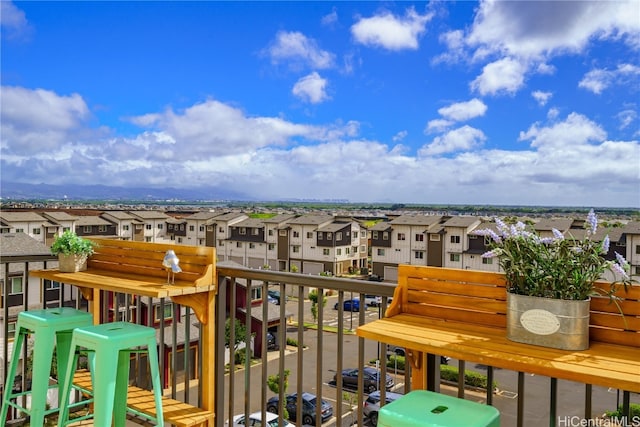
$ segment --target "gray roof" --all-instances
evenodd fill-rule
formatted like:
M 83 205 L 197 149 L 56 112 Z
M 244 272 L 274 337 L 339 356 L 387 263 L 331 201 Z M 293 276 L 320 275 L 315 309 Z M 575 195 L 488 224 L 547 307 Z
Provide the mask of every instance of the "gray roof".
M 112 223 L 98 216 L 80 216 L 77 221 L 76 226 L 102 225 L 112 225 Z
M 234 224 L 233 223 L 233 227 L 259 228 L 264 228 L 265 226 L 264 222 L 260 219 L 256 218 L 248 218 Z
M 391 223 L 387 221 L 381 221 L 368 228 L 368 230 L 375 231 L 386 231 L 391 229 L 392 227 Z
M 640 235 L 640 221 L 629 221 L 623 228 L 623 232 L 626 234 L 636 234 Z
M 61 211 L 57 212 L 43 212 L 42 215 L 46 217 L 55 221 L 70 221 L 77 220 L 79 216 L 67 214 L 69 213 L 66 212 Z
M 139 218 L 146 219 L 168 219 L 170 215 L 164 214 L 166 213 L 159 211 L 149 210 L 147 211 L 130 211 L 130 215 L 131 214 Z
M 131 220 L 135 219 L 135 217 L 129 213 L 124 211 L 108 211 L 103 213 L 103 215 L 108 215 L 118 220 Z
M 220 213 L 208 211 L 200 211 L 186 217 L 187 220 L 205 220 L 203 221 L 209 220 L 216 217 L 220 215 Z
M 442 225 L 445 227 L 461 227 L 465 228 L 471 226 L 475 223 L 479 222 L 481 220 L 477 217 L 471 216 L 454 216 L 448 220 Z
M 21 233 L 4 233 L 0 234 L 0 252 L 3 257 L 18 256 L 41 255 L 51 255 L 50 248 L 43 243 L 38 241 L 24 233 L 20 232 Z
M 230 212 L 222 214 L 221 214 L 213 218 L 213 222 L 220 221 L 228 221 L 239 218 L 240 217 L 246 217 L 248 216 L 244 213 L 240 212 Z
M 534 224 L 534 229 L 540 231 L 550 231 L 554 228 L 562 232 L 568 231 L 573 223 L 573 219 L 569 218 L 545 218 Z
M 2 211 L 4 212 L 0 212 L 0 220 L 7 222 L 44 222 L 46 218 L 34 212 L 6 212 Z
M 289 224 L 308 225 L 319 225 L 329 221 L 333 221 L 334 217 L 330 215 L 302 215 L 302 216 L 292 219 L 288 222 Z
M 441 216 L 413 215 L 402 215 L 390 221 L 392 225 L 407 225 L 426 226 L 430 226 L 439 223 L 442 218 Z
M 267 312 L 267 323 L 271 323 L 280 319 L 280 307 L 273 304 L 267 303 L 266 300 L 263 300 L 263 304 L 267 304 L 268 309 Z M 264 321 L 263 316 L 263 309 L 262 305 L 251 306 L 251 317 L 259 321 Z M 285 318 L 293 317 L 291 313 L 285 311 Z M 242 307 L 238 307 L 238 310 L 246 313 L 246 309 Z
M 318 228 L 318 231 L 329 232 L 336 232 L 344 229 L 349 227 L 350 224 L 346 223 L 332 223 L 325 226 Z
M 297 216 L 294 214 L 279 214 L 275 216 L 270 218 L 264 218 L 263 221 L 264 223 L 268 224 L 272 223 L 279 224 L 290 221 L 290 220 L 295 218 Z

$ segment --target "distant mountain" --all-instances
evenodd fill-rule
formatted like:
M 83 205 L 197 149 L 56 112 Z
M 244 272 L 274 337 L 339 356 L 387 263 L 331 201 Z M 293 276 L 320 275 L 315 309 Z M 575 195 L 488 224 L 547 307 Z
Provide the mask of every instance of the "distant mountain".
M 100 185 L 67 185 L 31 184 L 8 182 L 1 182 L 0 187 L 0 196 L 4 199 L 48 199 L 61 200 L 65 199 L 84 200 L 98 199 L 109 200 L 196 200 L 204 201 L 223 200 L 254 200 L 245 194 L 235 192 L 213 186 L 209 188 L 164 188 L 140 187 L 115 187 Z

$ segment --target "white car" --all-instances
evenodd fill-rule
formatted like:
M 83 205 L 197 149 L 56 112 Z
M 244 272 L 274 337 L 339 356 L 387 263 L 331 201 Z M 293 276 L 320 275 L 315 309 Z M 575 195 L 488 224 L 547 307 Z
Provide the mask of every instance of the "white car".
M 233 417 L 233 422 L 232 426 L 243 426 L 266 427 L 296 427 L 285 419 L 280 425 L 278 422 L 278 415 L 266 411 L 266 423 L 262 423 L 261 412 L 255 412 L 249 415 L 249 420 L 246 420 L 244 414 L 237 415 Z M 229 426 L 229 421 L 224 425 Z

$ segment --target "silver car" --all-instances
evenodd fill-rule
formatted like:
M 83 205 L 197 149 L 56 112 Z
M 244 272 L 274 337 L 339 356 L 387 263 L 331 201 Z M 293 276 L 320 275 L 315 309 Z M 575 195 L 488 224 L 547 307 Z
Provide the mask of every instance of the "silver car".
M 373 426 L 376 426 L 378 421 L 378 413 L 380 409 L 380 405 L 381 395 L 380 391 L 376 391 L 371 393 L 365 401 L 363 407 L 363 412 L 364 416 L 368 418 Z M 392 392 L 386 392 L 385 396 L 385 400 L 386 404 L 390 403 L 404 395 Z

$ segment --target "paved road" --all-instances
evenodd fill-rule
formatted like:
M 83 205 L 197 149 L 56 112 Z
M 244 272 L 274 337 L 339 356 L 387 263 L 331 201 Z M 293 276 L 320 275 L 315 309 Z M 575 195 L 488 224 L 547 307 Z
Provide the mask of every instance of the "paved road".
M 319 358 L 316 344 L 318 331 L 312 329 L 305 331 L 304 338 L 305 349 L 302 353 L 304 391 L 319 394 L 333 405 L 336 413 L 337 391 L 331 384 L 336 370 L 338 349 L 337 334 L 324 332 L 323 347 Z M 549 410 L 550 382 L 549 378 L 525 374 L 525 427 L 536 427 L 549 425 Z M 494 397 L 494 405 L 501 411 L 501 427 L 515 427 L 517 408 L 517 372 L 495 369 L 494 376 L 498 384 L 499 391 Z M 584 385 L 566 381 L 558 381 L 558 426 L 582 425 L 577 423 L 582 418 L 584 410 Z M 614 409 L 619 397 L 616 391 L 594 386 L 592 403 L 594 416 L 598 416 L 609 410 Z M 343 367 L 356 367 L 358 358 L 358 338 L 354 335 L 345 335 L 344 340 Z M 251 406 L 253 411 L 260 411 L 260 367 L 252 368 Z M 291 372 L 288 392 L 294 392 L 297 382 L 297 375 L 296 371 L 298 352 L 286 356 L 285 365 Z M 242 413 L 245 394 L 243 376 L 238 376 L 236 380 L 235 413 Z M 333 308 L 336 298 L 330 298 L 324 312 L 326 325 L 335 326 L 337 313 Z M 367 340 L 365 344 L 365 361 L 376 358 L 378 353 L 378 344 Z M 357 326 L 358 313 L 344 313 L 344 327 Z M 351 412 L 348 404 L 343 404 L 343 412 L 346 416 L 342 425 L 347 426 L 351 420 L 357 418 Z M 392 375 L 396 382 L 396 390 L 403 392 L 403 375 Z M 487 368 L 483 366 L 467 363 L 466 369 L 484 373 Z M 484 403 L 484 394 L 469 392 L 467 398 Z M 275 373 L 278 369 L 278 359 L 272 359 L 268 365 L 268 373 Z M 371 321 L 378 318 L 378 311 L 369 309 L 366 321 Z M 287 335 L 297 340 L 297 327 L 288 327 Z M 288 310 L 293 313 L 297 313 L 297 301 L 289 301 Z M 441 391 L 447 394 L 456 395 L 458 390 L 444 386 Z M 640 404 L 640 396 L 632 394 L 632 402 Z M 317 367 L 321 367 L 321 383 L 317 382 Z M 331 420 L 323 426 L 336 426 L 335 420 Z M 450 364 L 456 366 L 458 361 L 452 360 Z M 305 307 L 305 313 L 310 313 L 309 309 Z M 274 395 L 268 390 L 268 396 Z

